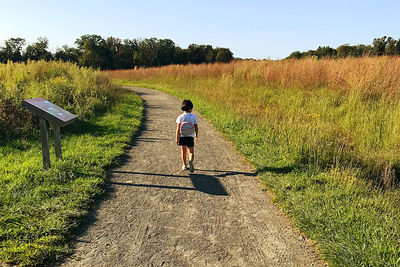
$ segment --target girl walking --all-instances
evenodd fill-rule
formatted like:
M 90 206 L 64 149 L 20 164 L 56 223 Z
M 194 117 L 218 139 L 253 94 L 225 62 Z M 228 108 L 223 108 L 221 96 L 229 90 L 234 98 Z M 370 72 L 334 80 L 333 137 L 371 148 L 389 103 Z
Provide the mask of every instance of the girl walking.
M 194 170 L 194 166 L 193 162 L 194 158 L 194 138 L 198 139 L 198 119 L 195 115 L 191 113 L 193 108 L 193 103 L 189 100 L 184 100 L 182 103 L 181 108 L 183 112 L 176 120 L 177 125 L 176 134 L 176 141 L 177 145 L 181 146 L 181 158 L 183 163 L 182 170 L 186 170 L 189 169 L 192 173 Z M 187 151 L 189 151 L 189 168 L 187 162 Z

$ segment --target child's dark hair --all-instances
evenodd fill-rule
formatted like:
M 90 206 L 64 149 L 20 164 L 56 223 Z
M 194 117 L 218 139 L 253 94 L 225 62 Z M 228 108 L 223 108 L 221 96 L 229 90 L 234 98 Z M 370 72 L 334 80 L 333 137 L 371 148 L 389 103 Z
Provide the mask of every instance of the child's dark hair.
M 182 110 L 185 111 L 190 111 L 188 110 L 193 109 L 193 104 L 190 100 L 184 99 L 186 100 L 183 100 L 181 107 Z

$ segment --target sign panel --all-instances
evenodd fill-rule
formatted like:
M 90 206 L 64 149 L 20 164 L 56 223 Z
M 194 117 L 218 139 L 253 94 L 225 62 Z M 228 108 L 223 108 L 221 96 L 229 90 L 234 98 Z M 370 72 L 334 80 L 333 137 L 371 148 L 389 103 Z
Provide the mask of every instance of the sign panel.
M 65 110 L 43 98 L 37 98 L 33 99 L 28 99 L 23 101 L 22 105 L 29 110 L 39 116 L 55 124 L 60 126 L 64 126 L 69 124 L 75 120 L 77 116 Z

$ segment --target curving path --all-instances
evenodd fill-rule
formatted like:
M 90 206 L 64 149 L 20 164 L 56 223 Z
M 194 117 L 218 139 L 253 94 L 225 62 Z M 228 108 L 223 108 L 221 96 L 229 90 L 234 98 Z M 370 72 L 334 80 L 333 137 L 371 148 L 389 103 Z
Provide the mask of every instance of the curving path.
M 254 172 L 234 150 L 230 143 L 224 140 L 205 119 L 199 116 L 199 140 L 195 146 L 196 157 L 195 162 L 196 171 L 192 174 L 180 170 L 179 148 L 175 145 L 175 119 L 180 113 L 180 100 L 159 91 L 142 88 L 131 88 L 145 100 L 145 118 L 144 129 L 127 155 L 125 163 L 120 167 L 112 172 L 109 197 L 100 204 L 92 222 L 76 241 L 76 247 L 73 254 L 63 262 L 61 266 L 325 266 L 310 241 L 301 235 L 261 189 L 261 185 Z

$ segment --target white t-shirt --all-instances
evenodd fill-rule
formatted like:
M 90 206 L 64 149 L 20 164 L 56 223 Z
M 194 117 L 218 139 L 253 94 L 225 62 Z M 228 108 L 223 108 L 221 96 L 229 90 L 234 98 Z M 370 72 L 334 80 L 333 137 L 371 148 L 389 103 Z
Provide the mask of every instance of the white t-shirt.
M 184 122 L 189 122 L 193 124 L 193 125 L 198 124 L 198 119 L 195 114 L 185 112 L 179 116 L 178 117 L 176 121 L 176 123 L 181 124 Z M 193 137 L 194 137 L 194 134 L 190 135 Z M 182 133 L 180 136 L 182 137 Z

